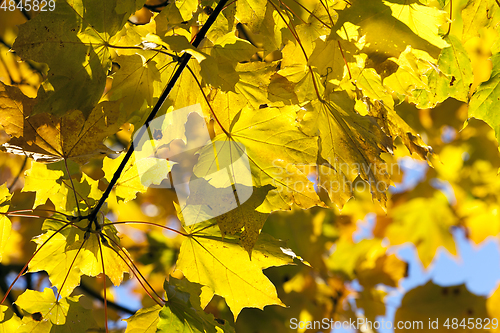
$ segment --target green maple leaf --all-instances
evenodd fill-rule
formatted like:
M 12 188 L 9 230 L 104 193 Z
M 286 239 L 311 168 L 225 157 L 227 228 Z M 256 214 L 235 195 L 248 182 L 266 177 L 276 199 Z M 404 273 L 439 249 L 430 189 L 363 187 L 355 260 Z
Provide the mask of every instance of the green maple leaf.
M 101 97 L 105 84 L 107 71 L 111 66 L 109 46 L 114 36 L 122 27 L 128 17 L 126 13 L 119 14 L 115 11 L 117 0 L 93 1 L 62 1 L 57 3 L 57 10 L 43 12 L 20 27 L 19 34 L 13 46 L 17 53 L 24 59 L 29 59 L 39 62 L 47 63 L 50 68 L 48 79 L 39 90 L 40 103 L 36 106 L 35 113 L 46 112 L 56 115 L 63 115 L 66 111 L 76 109 L 81 110 L 84 117 L 88 116 Z
M 157 332 L 173 332 L 180 333 L 185 332 L 208 333 L 221 333 L 223 332 L 228 333 L 235 331 L 226 321 L 223 325 L 216 321 L 213 315 L 205 313 L 199 304 L 199 299 L 201 291 L 201 286 L 191 287 L 190 289 L 184 288 L 188 282 L 178 280 L 170 276 L 169 282 L 164 283 L 167 297 L 167 302 L 159 312 L 158 328 Z
M 292 252 L 278 241 L 264 234 L 260 236 L 254 247 L 251 261 L 245 250 L 238 244 L 238 240 L 228 236 L 221 238 L 219 233 L 213 228 L 204 228 L 193 232 L 182 244 L 177 265 L 189 281 L 205 285 L 211 288 L 214 293 L 224 297 L 235 318 L 244 307 L 254 307 L 262 309 L 264 306 L 274 304 L 284 306 L 277 296 L 275 288 L 261 270 L 268 267 L 291 264 L 294 260 L 288 255 Z
M 480 84 L 470 100 L 469 107 L 469 117 L 472 117 L 483 120 L 494 129 L 497 140 L 500 142 L 500 118 L 495 110 L 500 106 L 500 101 L 498 96 L 500 96 L 500 53 L 496 53 L 491 59 L 493 66 L 489 80 Z

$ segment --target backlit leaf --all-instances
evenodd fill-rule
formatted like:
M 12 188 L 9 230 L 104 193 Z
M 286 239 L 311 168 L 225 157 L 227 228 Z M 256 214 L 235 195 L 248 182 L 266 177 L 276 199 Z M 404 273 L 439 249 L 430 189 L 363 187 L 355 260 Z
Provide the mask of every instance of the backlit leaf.
M 273 304 L 284 305 L 279 299 L 273 285 L 262 272 L 263 268 L 291 264 L 293 261 L 286 251 L 284 245 L 268 236 L 261 235 L 254 247 L 251 260 L 246 252 L 234 238 L 227 236 L 223 239 L 209 228 L 199 232 L 195 232 L 182 243 L 177 266 L 189 281 L 208 286 L 217 294 L 224 297 L 234 316 L 236 318 L 242 309 L 246 307 L 254 307 L 262 309 L 264 306 Z
M 165 284 L 165 288 L 167 297 L 167 301 L 165 305 L 159 313 L 158 329 L 157 332 L 174 332 L 178 333 L 187 332 L 207 333 L 224 332 L 234 332 L 234 329 L 226 323 L 222 324 L 215 320 L 214 315 L 205 313 L 202 308 L 197 305 L 199 294 L 191 293 L 187 292 L 179 285 L 179 281 L 171 276 L 169 282 Z
M 497 113 L 492 111 L 500 107 L 500 54 L 495 54 L 491 59 L 493 66 L 489 80 L 480 84 L 476 91 L 474 93 L 470 101 L 469 112 L 469 117 L 472 117 L 483 120 L 494 129 L 497 139 L 500 143 L 500 118 Z
M 80 283 L 81 275 L 96 276 L 102 273 L 104 264 L 106 274 L 115 285 L 119 285 L 123 279 L 123 274 L 130 271 L 126 261 L 127 251 L 119 246 L 119 240 L 116 229 L 108 226 L 103 228 L 103 232 L 106 236 L 100 237 L 93 232 L 85 239 L 85 231 L 69 226 L 58 232 L 54 232 L 63 226 L 62 222 L 49 219 L 45 224 L 45 233 L 34 239 L 38 252 L 29 264 L 29 271 L 34 272 L 44 270 L 49 274 L 50 281 L 58 290 L 63 297 L 68 296 Z M 83 227 L 88 224 L 88 220 L 83 220 L 77 223 Z M 104 261 L 100 258 L 102 254 Z

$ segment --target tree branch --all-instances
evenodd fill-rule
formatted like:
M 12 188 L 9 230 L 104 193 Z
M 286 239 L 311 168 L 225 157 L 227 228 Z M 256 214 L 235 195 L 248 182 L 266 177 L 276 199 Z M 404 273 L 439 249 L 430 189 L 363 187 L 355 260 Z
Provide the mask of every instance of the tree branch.
M 141 138 L 149 127 L 151 121 L 153 120 L 167 98 L 191 58 L 191 54 L 185 52 L 184 55 L 180 58 L 179 65 L 177 69 L 164 90 L 144 124 L 139 130 L 137 134 L 137 138 Z M 96 218 L 98 213 L 111 192 L 112 189 L 115 185 L 134 151 L 134 146 L 132 142 L 124 158 L 114 174 L 109 184 L 95 208 L 91 212 L 88 217 L 89 221 L 95 224 L 96 231 L 100 228 Z M 208 31 L 215 21 L 217 17 L 221 12 L 228 0 L 220 0 L 216 7 L 196 36 L 195 40 L 191 43 L 194 47 L 198 47 Z
M 82 282 L 81 283 L 78 287 L 79 288 L 86 294 L 91 297 L 95 298 L 104 303 L 104 298 L 97 292 L 90 288 Z M 130 314 L 132 315 L 135 314 L 135 311 L 131 309 L 125 307 L 112 301 L 108 300 L 106 300 L 108 306 L 115 309 L 115 310 Z

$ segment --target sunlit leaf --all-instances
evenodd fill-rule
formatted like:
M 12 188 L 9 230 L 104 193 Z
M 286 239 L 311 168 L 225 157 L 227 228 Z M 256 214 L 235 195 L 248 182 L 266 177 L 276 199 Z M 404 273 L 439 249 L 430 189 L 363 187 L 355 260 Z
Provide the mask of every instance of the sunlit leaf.
M 100 236 L 95 233 L 91 233 L 86 237 L 84 231 L 75 227 L 69 226 L 58 232 L 54 232 L 63 226 L 62 222 L 49 219 L 45 224 L 46 232 L 34 239 L 38 252 L 29 264 L 29 271 L 34 272 L 43 270 L 47 272 L 51 282 L 58 290 L 61 296 L 66 297 L 80 284 L 81 275 L 96 276 L 103 273 L 103 265 L 106 274 L 115 285 L 119 285 L 123 279 L 123 274 L 129 271 L 126 250 L 119 246 L 119 239 L 116 235 L 117 231 L 112 227 L 103 227 L 102 232 L 105 236 Z M 79 227 L 88 225 L 88 220 L 84 220 L 78 223 Z
M 223 239 L 209 228 L 199 232 L 195 232 L 182 243 L 177 266 L 184 274 L 189 281 L 208 286 L 217 294 L 224 297 L 234 316 L 236 318 L 242 309 L 246 307 L 256 307 L 261 309 L 269 304 L 284 305 L 279 299 L 273 285 L 262 272 L 263 268 L 291 264 L 293 260 L 285 249 L 284 245 L 266 235 L 261 235 L 254 247 L 251 260 L 246 252 L 234 238 L 227 236 Z

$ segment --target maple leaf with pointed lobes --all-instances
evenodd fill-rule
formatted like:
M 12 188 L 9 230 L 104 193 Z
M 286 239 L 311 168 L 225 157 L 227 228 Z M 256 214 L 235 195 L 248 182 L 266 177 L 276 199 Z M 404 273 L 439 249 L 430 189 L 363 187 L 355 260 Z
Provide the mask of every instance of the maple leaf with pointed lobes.
M 115 228 L 111 226 L 104 227 L 101 232 L 105 237 L 93 232 L 86 238 L 84 229 L 87 225 L 89 220 L 83 220 L 78 223 L 81 229 L 69 226 L 56 233 L 64 224 L 58 220 L 49 219 L 44 222 L 44 233 L 33 240 L 37 245 L 37 253 L 30 262 L 28 268 L 28 272 L 46 271 L 53 286 L 55 286 L 62 297 L 69 296 L 80 283 L 81 275 L 96 276 L 103 273 L 103 266 L 107 276 L 117 286 L 122 282 L 124 273 L 129 273 L 129 263 L 124 261 L 130 256 L 125 249 L 118 245 L 120 241 Z M 102 239 L 110 240 L 106 244 L 102 244 Z
M 214 228 L 199 229 L 199 224 L 191 229 L 192 233 L 182 244 L 177 265 L 189 281 L 198 283 L 210 287 L 214 293 L 224 297 L 235 318 L 244 307 L 254 307 L 262 309 L 266 305 L 274 304 L 284 306 L 279 298 L 273 285 L 262 272 L 263 269 L 273 266 L 279 266 L 292 264 L 293 260 L 284 249 L 284 244 L 267 235 L 261 235 L 253 249 L 251 261 L 246 252 L 233 237 L 227 236 L 222 240 Z
M 41 161 L 47 160 L 51 162 L 64 159 L 70 159 L 83 164 L 93 157 L 100 156 L 111 151 L 102 142 L 107 136 L 117 133 L 125 118 L 119 111 L 117 102 L 102 102 L 94 107 L 86 120 L 80 110 L 70 110 L 61 117 L 45 113 L 33 115 L 33 108 L 39 99 L 30 99 L 20 92 L 19 88 L 8 86 L 0 82 L 0 125 L 5 129 L 6 133 L 13 137 L 9 142 L 7 148 L 14 146 L 19 148 L 19 153 L 31 153 L 33 157 L 40 156 Z
M 21 325 L 16 330 L 20 332 L 51 332 L 60 330 L 63 327 L 57 328 L 64 325 L 64 329 L 77 333 L 82 333 L 86 332 L 90 329 L 98 327 L 91 311 L 82 307 L 79 301 L 81 295 L 61 299 L 57 299 L 53 291 L 49 288 L 45 288 L 43 292 L 28 290 L 21 294 L 15 303 L 32 316 L 23 317 Z

